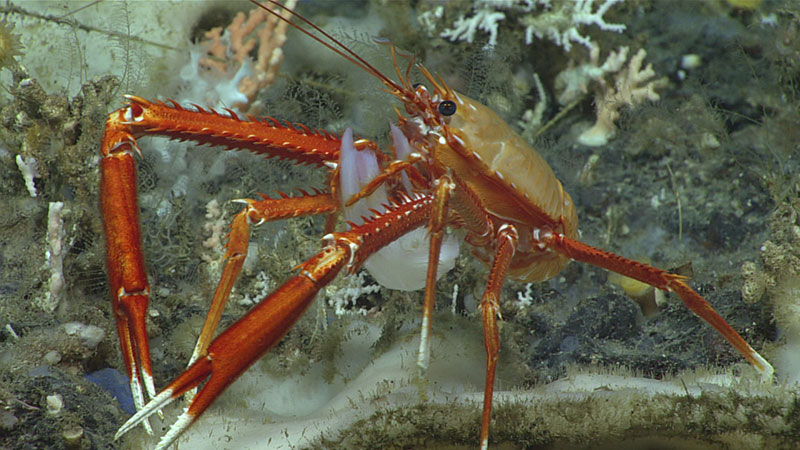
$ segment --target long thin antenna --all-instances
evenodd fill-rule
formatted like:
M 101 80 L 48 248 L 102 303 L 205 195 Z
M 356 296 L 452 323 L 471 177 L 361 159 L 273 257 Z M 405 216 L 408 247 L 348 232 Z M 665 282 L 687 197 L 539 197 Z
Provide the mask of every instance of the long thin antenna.
M 272 14 L 288 24 L 356 65 L 366 71 L 381 79 L 384 83 L 394 89 L 401 91 L 405 90 L 402 86 L 386 76 L 356 53 L 337 39 L 303 16 L 291 9 L 274 0 L 267 0 L 270 4 L 287 12 L 296 17 L 332 42 L 333 44 L 327 42 L 318 36 L 303 28 L 283 16 L 277 12 L 270 9 L 255 0 L 248 1 Z

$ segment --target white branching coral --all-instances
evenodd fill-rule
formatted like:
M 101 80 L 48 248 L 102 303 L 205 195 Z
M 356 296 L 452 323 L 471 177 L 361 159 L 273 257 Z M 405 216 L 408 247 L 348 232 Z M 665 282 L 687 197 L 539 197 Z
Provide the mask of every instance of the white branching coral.
M 349 276 L 345 278 L 344 285 L 337 288 L 330 286 L 326 291 L 328 304 L 333 307 L 336 315 L 339 316 L 350 313 L 354 313 L 366 315 L 367 310 L 363 309 L 355 309 L 351 308 L 356 304 L 357 299 L 362 295 L 374 293 L 380 290 L 380 285 L 369 285 L 365 284 L 366 271 L 360 271 L 358 274 Z
M 18 154 L 16 156 L 16 163 L 23 177 L 27 189 L 31 197 L 37 197 L 37 191 L 35 186 L 34 179 L 39 177 L 38 164 L 35 158 L 29 156 L 24 158 Z
M 640 49 L 630 60 L 626 68 L 621 68 L 627 58 L 628 48 L 623 46 L 618 52 L 612 52 L 605 64 L 609 70 L 616 73 L 613 84 L 600 79 L 601 93 L 595 97 L 597 120 L 594 125 L 579 136 L 578 140 L 581 144 L 589 146 L 603 146 L 616 134 L 616 120 L 620 117 L 620 108 L 636 106 L 646 101 L 656 101 L 661 98 L 656 91 L 666 86 L 668 80 L 664 77 L 655 79 L 656 74 L 650 63 L 642 70 L 643 62 L 647 54 L 644 49 Z
M 525 43 L 530 44 L 536 39 L 547 39 L 569 52 L 576 43 L 588 49 L 589 61 L 578 64 L 571 62 L 569 67 L 558 75 L 555 81 L 556 98 L 562 106 L 577 100 L 592 90 L 596 92 L 597 118 L 596 124 L 580 136 L 579 140 L 583 145 L 597 146 L 606 144 L 616 133 L 615 121 L 619 118 L 620 109 L 625 106 L 635 106 L 647 100 L 655 101 L 660 99 L 656 91 L 667 83 L 666 78 L 655 79 L 656 75 L 651 65 L 642 68 L 646 52 L 642 49 L 629 59 L 628 47 L 623 47 L 610 53 L 604 62 L 600 62 L 601 47 L 584 33 L 583 26 L 594 26 L 604 31 L 621 32 L 626 29 L 624 24 L 608 23 L 604 17 L 614 5 L 621 3 L 625 0 L 477 0 L 468 13 L 458 18 L 451 28 L 446 29 L 439 35 L 452 40 L 472 42 L 481 32 L 489 36 L 487 46 L 492 47 L 497 44 L 500 24 L 503 20 L 514 20 L 517 26 L 524 28 Z M 419 19 L 429 31 L 434 23 L 444 16 L 442 8 L 437 7 L 421 15 Z M 539 115 L 533 110 L 528 110 L 519 125 L 527 132 L 537 126 Z
M 219 203 L 216 199 L 212 199 L 205 205 L 206 211 L 205 217 L 206 221 L 203 225 L 203 230 L 209 237 L 202 242 L 203 247 L 210 251 L 201 253 L 201 258 L 207 264 L 205 266 L 209 276 L 213 279 L 217 279 L 221 276 L 223 261 L 223 256 L 225 252 L 224 245 L 226 222 L 223 211 Z
M 62 298 L 65 286 L 65 280 L 63 272 L 63 256 L 66 251 L 64 241 L 65 234 L 63 220 L 64 208 L 65 204 L 62 202 L 50 202 L 48 212 L 48 221 L 46 241 L 47 247 L 45 254 L 46 262 L 46 266 L 49 267 L 51 274 L 48 284 L 49 289 L 44 299 L 39 303 L 43 310 L 50 312 L 55 310 Z
M 488 46 L 494 46 L 497 41 L 499 23 L 508 15 L 517 18 L 519 24 L 525 28 L 525 43 L 529 45 L 535 39 L 549 39 L 566 51 L 570 50 L 573 42 L 581 44 L 592 50 L 598 47 L 591 39 L 580 32 L 579 27 L 586 25 L 594 25 L 605 31 L 621 32 L 626 29 L 624 24 L 607 23 L 603 17 L 612 6 L 624 0 L 606 0 L 595 8 L 595 0 L 480 0 L 475 2 L 471 15 L 459 17 L 451 28 L 444 30 L 439 36 L 456 41 L 460 40 L 472 43 L 477 32 L 481 31 L 489 35 Z M 422 19 L 429 20 L 430 17 L 423 15 Z
M 590 52 L 589 60 L 577 65 L 571 62 L 568 68 L 559 73 L 555 80 L 555 89 L 558 93 L 557 98 L 559 104 L 565 105 L 588 93 L 590 85 L 595 82 L 601 85 L 605 84 L 605 77 L 619 72 L 624 66 L 628 59 L 628 47 L 623 47 L 616 51 L 612 51 L 603 63 L 599 63 L 600 53 L 599 47 L 594 49 Z
M 490 35 L 488 45 L 492 46 L 496 45 L 498 30 L 498 25 L 505 17 L 504 13 L 498 12 L 489 7 L 493 2 L 485 0 L 478 3 L 483 4 L 483 8 L 475 10 L 474 16 L 468 17 L 461 17 L 453 24 L 453 28 L 445 30 L 440 36 L 456 41 L 460 40 L 472 43 L 478 30 L 482 31 Z
M 216 199 L 212 199 L 205 205 L 206 211 L 205 217 L 207 220 L 203 226 L 204 231 L 210 235 L 207 239 L 203 241 L 203 247 L 214 250 L 218 254 L 224 253 L 223 243 L 226 223 L 223 216 L 223 212 L 219 203 Z M 219 257 L 203 254 L 202 258 L 208 262 L 208 260 L 215 260 Z
M 603 17 L 612 5 L 622 2 L 622 0 L 607 0 L 593 12 L 593 0 L 559 1 L 558 6 L 547 12 L 537 15 L 528 15 L 521 18 L 521 23 L 526 26 L 526 44 L 532 43 L 534 35 L 539 39 L 546 37 L 567 51 L 571 49 L 571 42 L 582 44 L 590 50 L 597 48 L 596 44 L 587 37 L 580 34 L 577 27 L 581 25 L 595 25 L 605 31 L 621 32 L 625 30 L 625 25 L 606 23 Z

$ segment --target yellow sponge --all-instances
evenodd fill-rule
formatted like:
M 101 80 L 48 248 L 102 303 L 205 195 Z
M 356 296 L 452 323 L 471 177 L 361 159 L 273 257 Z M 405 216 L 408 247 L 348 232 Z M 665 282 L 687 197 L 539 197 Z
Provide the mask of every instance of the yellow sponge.
M 658 305 L 656 301 L 655 290 L 652 286 L 637 280 L 613 272 L 609 274 L 608 281 L 621 287 L 626 295 L 638 303 L 643 314 L 649 317 L 655 315 L 658 311 Z

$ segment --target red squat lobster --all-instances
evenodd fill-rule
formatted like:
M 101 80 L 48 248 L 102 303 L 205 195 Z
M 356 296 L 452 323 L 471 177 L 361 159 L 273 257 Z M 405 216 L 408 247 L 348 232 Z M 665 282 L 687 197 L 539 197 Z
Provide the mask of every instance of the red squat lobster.
M 101 205 L 105 223 L 108 271 L 121 347 L 138 412 L 119 429 L 117 437 L 143 421 L 149 432 L 147 417 L 206 381 L 156 447 L 165 449 L 201 415 L 229 385 L 281 339 L 305 311 L 318 292 L 344 270 L 351 275 L 377 251 L 425 224 L 430 241 L 418 366 L 425 372 L 436 279 L 446 226 L 465 229 L 466 240 L 491 268 L 479 308 L 482 320 L 487 358 L 480 438 L 481 449 L 488 446 L 494 380 L 499 348 L 497 319 L 500 314 L 498 298 L 506 276 L 524 282 L 543 281 L 555 276 L 571 260 L 583 261 L 677 294 L 686 306 L 722 334 L 764 377 L 770 377 L 774 369 L 695 291 L 686 284 L 685 278 L 578 242 L 577 219 L 572 201 L 547 163 L 489 108 L 455 91 L 423 67 L 417 67 L 431 87 L 408 82 L 412 63 L 402 74 L 392 47 L 392 56 L 398 81 L 392 80 L 320 28 L 291 10 L 286 10 L 325 37 L 318 37 L 290 22 L 295 27 L 383 82 L 386 91 L 402 102 L 407 116 L 398 115 L 398 126 L 393 128 L 395 154 L 390 158 L 368 139 L 353 140 L 350 130 L 341 136 L 267 118 L 242 120 L 232 111 L 222 114 L 197 107 L 192 110 L 127 95 L 128 105 L 109 114 L 101 146 Z M 238 200 L 246 206 L 233 219 L 225 253 L 225 266 L 189 368 L 156 395 L 154 387 L 145 321 L 149 290 L 140 243 L 134 153 L 141 154 L 136 138 L 145 135 L 155 135 L 236 149 L 328 168 L 329 191 L 275 199 Z M 328 213 L 323 249 L 298 267 L 297 273 L 216 338 L 211 339 L 247 253 L 250 227 L 272 220 Z M 337 214 L 389 188 L 391 201 L 381 210 L 372 209 L 373 217 L 358 225 L 351 222 L 349 231 L 333 232 Z M 354 178 L 367 185 L 343 189 Z M 151 400 L 145 405 L 142 383 Z

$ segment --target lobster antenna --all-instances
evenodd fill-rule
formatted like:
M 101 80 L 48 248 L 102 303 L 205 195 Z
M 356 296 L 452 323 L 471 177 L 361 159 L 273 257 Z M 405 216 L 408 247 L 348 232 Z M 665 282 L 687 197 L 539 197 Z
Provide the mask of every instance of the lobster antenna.
M 270 4 L 287 12 L 292 16 L 296 17 L 332 42 L 333 44 L 326 41 L 302 27 L 296 24 L 289 19 L 285 18 L 279 13 L 268 8 L 255 0 L 249 0 L 251 3 L 277 17 L 291 26 L 338 54 L 367 72 L 372 74 L 394 89 L 402 92 L 404 88 L 391 79 L 386 76 L 356 53 L 340 41 L 303 16 L 291 9 L 274 0 L 267 0 Z

